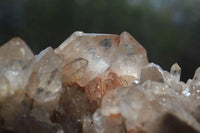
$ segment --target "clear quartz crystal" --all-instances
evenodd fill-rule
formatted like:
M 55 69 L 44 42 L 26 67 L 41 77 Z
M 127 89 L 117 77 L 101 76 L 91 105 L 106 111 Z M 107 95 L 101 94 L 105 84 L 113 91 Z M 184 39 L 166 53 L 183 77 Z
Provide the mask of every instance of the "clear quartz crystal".
M 141 73 L 140 82 L 143 83 L 148 80 L 160 82 L 164 82 L 163 75 L 163 71 L 161 67 L 153 63 L 151 63 L 142 68 Z
M 4 75 L 8 80 L 11 84 L 10 85 L 9 94 L 14 94 L 15 90 L 22 89 L 24 89 L 28 82 L 30 74 L 31 74 L 35 58 L 32 52 L 23 40 L 19 38 L 14 38 L 12 39 L 2 46 L 0 48 L 0 75 Z
M 114 60 L 116 51 L 116 41 L 119 37 L 118 35 L 102 34 L 88 34 L 81 32 L 75 32 L 55 50 L 60 56 L 64 58 L 66 64 L 70 62 L 71 62 L 77 58 L 83 58 L 87 60 L 88 60 L 88 65 L 85 71 L 85 73 L 82 79 L 78 81 L 78 85 L 84 86 L 91 80 L 102 73 L 109 67 L 110 67 L 112 60 Z
M 111 68 L 113 71 L 114 72 L 121 76 L 129 75 L 134 77 L 138 79 L 140 78 L 141 68 L 146 65 L 148 61 L 147 58 L 146 51 L 131 35 L 127 32 L 123 32 L 122 34 L 121 32 L 119 46 L 116 60 L 113 63 Z
M 51 101 L 59 98 L 59 92 L 60 92 L 62 88 L 61 75 L 61 69 L 63 65 L 62 63 L 62 59 L 57 56 L 54 52 L 54 50 L 50 47 L 44 50 L 38 55 L 36 57 L 36 63 L 27 88 L 29 89 L 29 95 L 35 99 L 38 103 L 43 103 Z
M 55 50 L 60 56 L 64 58 L 65 62 L 68 63 L 80 57 L 88 60 L 88 65 L 84 75 L 78 82 L 79 85 L 84 86 L 91 80 L 107 70 L 109 68 L 113 72 L 120 76 L 132 76 L 139 79 L 141 70 L 142 67 L 147 64 L 148 60 L 147 61 L 146 51 L 129 33 L 123 32 L 120 36 L 116 35 L 108 34 L 88 34 L 81 32 L 75 32 L 64 42 Z
M 170 74 L 173 75 L 173 76 L 176 81 L 180 81 L 181 71 L 181 70 L 180 66 L 176 63 L 174 64 L 173 64 L 170 70 Z

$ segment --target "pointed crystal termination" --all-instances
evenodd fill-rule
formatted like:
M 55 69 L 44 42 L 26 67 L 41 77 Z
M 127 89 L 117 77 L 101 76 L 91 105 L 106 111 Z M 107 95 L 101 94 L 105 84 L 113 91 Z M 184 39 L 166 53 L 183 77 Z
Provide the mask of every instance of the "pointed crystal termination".
M 14 94 L 15 90 L 22 89 L 24 89 L 28 82 L 29 77 L 32 71 L 33 63 L 34 65 L 35 58 L 32 52 L 23 40 L 19 38 L 14 38 L 2 46 L 0 48 L 0 75 L 4 75 L 8 80 L 10 83 L 10 87 L 9 94 Z
M 49 47 L 44 50 L 38 55 L 36 55 L 36 61 L 34 69 L 29 81 L 29 85 L 27 87 L 29 92 L 29 96 L 34 99 L 37 103 L 43 104 L 51 101 L 55 101 L 55 99 L 59 99 L 59 94 L 62 88 L 61 75 L 61 69 L 63 65 L 63 61 L 62 60 L 59 56 L 55 54 L 54 50 L 50 47 Z
M 124 32 L 120 34 L 120 39 L 117 56 L 116 60 L 113 63 L 111 67 L 111 70 L 116 73 L 120 76 L 131 76 L 137 79 L 141 78 L 140 77 L 141 72 L 141 68 L 146 65 L 147 65 L 148 61 L 146 53 L 146 51 L 139 42 L 137 42 L 128 32 Z
M 88 34 L 81 32 L 75 32 L 54 51 L 61 56 L 64 60 L 66 64 L 67 64 L 78 58 L 83 58 L 87 60 L 88 64 L 85 70 L 85 74 L 83 76 L 78 82 L 78 83 L 81 87 L 86 85 L 93 79 L 105 71 L 110 67 L 111 63 L 115 58 L 116 48 L 116 41 L 120 39 L 118 35 L 104 34 Z
M 170 70 L 170 74 L 174 77 L 176 81 L 180 81 L 181 71 L 181 70 L 180 66 L 176 63 L 174 64 L 173 64 Z
M 132 76 L 131 80 L 137 78 L 138 80 L 140 76 L 141 68 L 148 63 L 146 51 L 128 32 L 124 32 L 120 35 L 106 34 L 88 34 L 81 32 L 75 32 L 62 44 L 54 51 L 63 58 L 66 64 L 67 64 L 78 58 L 82 58 L 88 60 L 88 65 L 85 70 L 83 77 L 76 82 L 82 87 L 88 84 L 92 80 L 97 77 L 108 69 L 112 72 L 116 73 L 120 77 L 128 76 Z
M 193 84 L 200 87 L 200 68 L 199 66 L 195 72 L 195 76 L 194 74 L 192 85 Z

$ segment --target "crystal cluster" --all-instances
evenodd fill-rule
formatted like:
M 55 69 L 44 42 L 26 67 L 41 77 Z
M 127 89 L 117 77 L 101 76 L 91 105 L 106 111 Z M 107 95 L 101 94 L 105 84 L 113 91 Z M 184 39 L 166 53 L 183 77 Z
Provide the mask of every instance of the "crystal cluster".
M 24 41 L 19 38 L 14 38 L 0 47 L 0 132 L 13 133 L 110 133 L 200 133 L 200 68 L 197 69 L 193 79 L 189 79 L 186 83 L 180 81 L 181 69 L 177 63 L 172 66 L 170 72 L 164 70 L 156 64 L 148 62 L 146 51 L 129 33 L 124 32 L 120 35 L 106 34 L 89 34 L 81 32 L 75 32 L 56 49 L 49 47 L 42 51 L 38 55 L 34 55 Z

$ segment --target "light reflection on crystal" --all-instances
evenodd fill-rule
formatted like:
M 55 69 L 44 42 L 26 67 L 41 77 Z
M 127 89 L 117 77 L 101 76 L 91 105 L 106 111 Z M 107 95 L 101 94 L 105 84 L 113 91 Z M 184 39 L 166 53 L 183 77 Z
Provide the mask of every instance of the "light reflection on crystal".
M 191 93 L 189 92 L 189 88 L 186 88 L 182 93 L 186 96 L 190 96 Z

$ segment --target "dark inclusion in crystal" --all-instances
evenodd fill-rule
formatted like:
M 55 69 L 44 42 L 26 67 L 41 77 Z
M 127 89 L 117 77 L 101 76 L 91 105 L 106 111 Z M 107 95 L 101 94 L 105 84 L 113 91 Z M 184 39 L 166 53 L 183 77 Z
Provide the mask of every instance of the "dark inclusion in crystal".
M 111 47 L 112 47 L 112 43 L 111 43 L 110 39 L 106 38 L 104 40 L 100 41 L 99 45 L 108 49 Z

